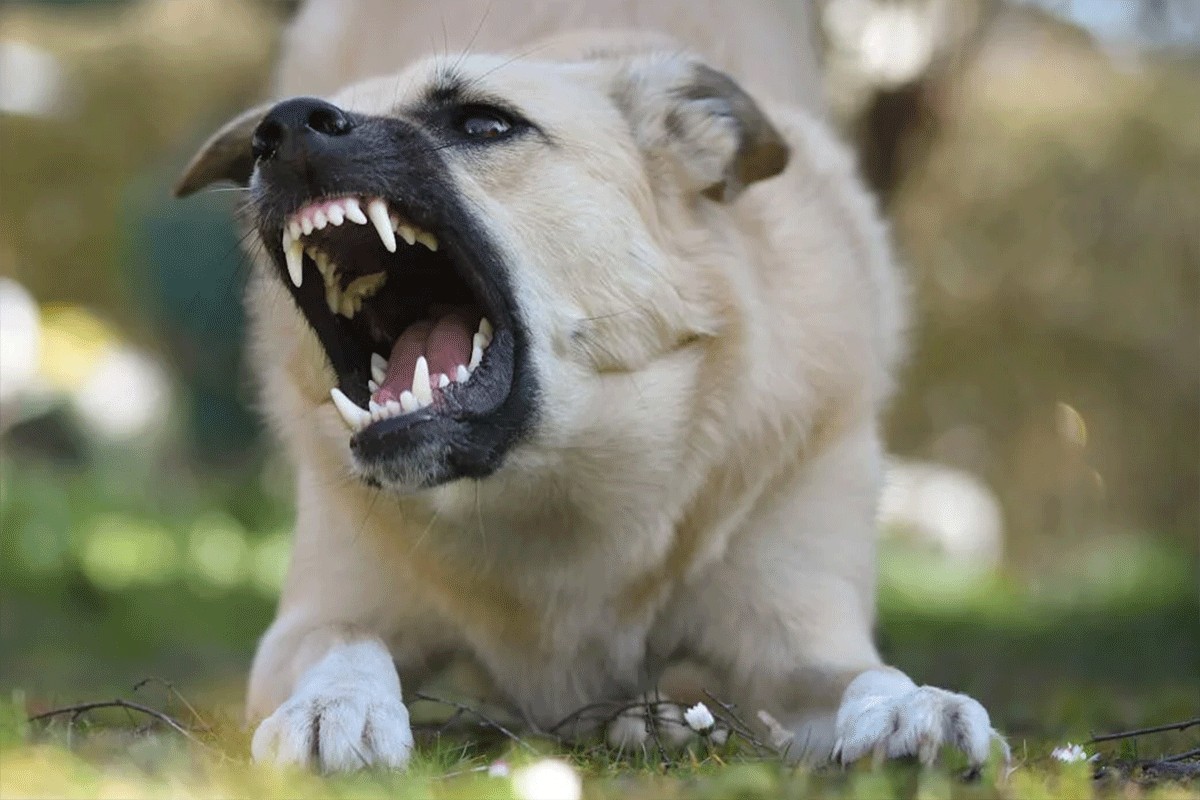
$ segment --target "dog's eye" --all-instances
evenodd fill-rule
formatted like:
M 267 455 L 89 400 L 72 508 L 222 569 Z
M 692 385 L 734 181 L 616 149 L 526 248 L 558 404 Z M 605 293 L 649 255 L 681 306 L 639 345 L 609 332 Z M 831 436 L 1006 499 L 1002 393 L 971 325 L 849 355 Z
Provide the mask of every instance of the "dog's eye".
M 512 130 L 512 124 L 504 115 L 499 112 L 486 109 L 470 109 L 463 114 L 460 124 L 462 132 L 471 138 L 484 139 L 494 139 L 504 136 Z

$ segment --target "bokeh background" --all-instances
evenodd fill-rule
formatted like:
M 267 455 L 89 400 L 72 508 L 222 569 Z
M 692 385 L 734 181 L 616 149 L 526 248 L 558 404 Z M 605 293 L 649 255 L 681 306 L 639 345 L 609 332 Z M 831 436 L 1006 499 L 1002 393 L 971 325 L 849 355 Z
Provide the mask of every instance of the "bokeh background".
M 880 638 L 888 657 L 921 679 L 971 692 L 1017 742 L 1177 720 L 1200 713 L 1200 606 L 1197 601 L 1200 452 L 1200 3 L 1185 0 L 820 0 L 816 14 L 833 114 L 878 192 L 915 288 L 913 357 L 886 423 L 894 462 L 885 499 Z M 278 34 L 293 4 L 250 0 L 56 1 L 0 4 L 0 698 L 28 711 L 122 693 L 147 676 L 168 679 L 196 703 L 235 708 L 255 640 L 268 623 L 287 558 L 291 479 L 257 424 L 252 378 L 242 360 L 244 261 L 231 220 L 237 192 L 211 191 L 186 201 L 171 200 L 168 186 L 200 141 L 220 122 L 264 96 Z

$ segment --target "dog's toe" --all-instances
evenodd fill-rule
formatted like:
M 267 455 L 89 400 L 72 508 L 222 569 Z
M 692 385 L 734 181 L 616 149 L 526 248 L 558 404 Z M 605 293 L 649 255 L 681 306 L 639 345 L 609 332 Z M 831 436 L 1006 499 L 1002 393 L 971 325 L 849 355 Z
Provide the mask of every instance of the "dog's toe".
M 924 685 L 896 695 L 864 695 L 845 700 L 837 716 L 834 758 L 848 764 L 871 754 L 877 759 L 915 756 L 924 764 L 931 764 L 945 745 L 952 745 L 963 751 L 974 768 L 987 762 L 993 741 L 998 741 L 1007 758 L 1007 747 L 998 733 L 992 728 L 987 711 L 975 700 L 967 696 Z
M 377 767 L 399 769 L 407 765 L 413 744 L 407 711 L 398 698 L 369 698 L 346 696 L 299 696 L 291 699 L 260 724 L 253 737 L 252 752 L 255 761 L 316 768 L 325 773 Z

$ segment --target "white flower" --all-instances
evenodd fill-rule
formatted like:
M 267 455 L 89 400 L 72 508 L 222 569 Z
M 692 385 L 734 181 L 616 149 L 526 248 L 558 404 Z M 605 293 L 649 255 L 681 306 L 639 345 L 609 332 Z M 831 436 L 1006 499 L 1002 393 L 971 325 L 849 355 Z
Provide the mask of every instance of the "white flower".
M 515 771 L 512 776 L 512 785 L 515 795 L 522 800 L 579 800 L 582 795 L 582 783 L 580 777 L 570 765 L 556 759 L 545 759 Z
M 685 721 L 690 728 L 695 731 L 704 734 L 710 732 L 713 728 L 715 724 L 714 717 L 708 708 L 701 702 L 687 709 L 684 714 Z
M 510 770 L 508 763 L 502 760 L 496 760 L 489 765 L 487 769 L 487 776 L 495 778 L 501 778 L 509 776 Z
M 1099 754 L 1089 756 L 1081 745 L 1068 743 L 1064 746 L 1055 748 L 1051 753 L 1051 757 L 1058 761 L 1065 763 L 1074 763 L 1084 761 L 1092 761 L 1098 758 Z

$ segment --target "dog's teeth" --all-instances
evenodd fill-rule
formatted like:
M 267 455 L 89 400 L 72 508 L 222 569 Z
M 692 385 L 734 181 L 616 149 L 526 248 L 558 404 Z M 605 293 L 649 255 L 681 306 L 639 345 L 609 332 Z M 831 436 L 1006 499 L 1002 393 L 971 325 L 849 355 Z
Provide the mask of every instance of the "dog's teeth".
M 433 399 L 427 360 L 421 355 L 417 360 L 413 375 L 412 392 L 421 407 L 429 405 Z
M 466 383 L 470 377 L 470 373 L 465 365 L 457 365 L 455 379 L 459 383 Z
M 476 332 L 473 336 L 472 341 L 473 349 L 486 350 L 491 342 L 490 338 L 481 333 Z
M 410 246 L 415 244 L 417 239 L 416 231 L 413 227 L 406 224 L 401 224 L 397 226 L 397 230 L 405 242 Z
M 373 353 L 371 357 L 371 369 L 372 377 L 376 383 L 382 385 L 385 381 L 388 365 L 388 361 L 381 355 L 377 353 Z
M 492 325 L 486 317 L 483 317 L 479 323 L 478 332 L 484 335 L 489 342 L 493 338 L 494 330 Z
M 342 294 L 337 312 L 348 319 L 353 319 L 355 315 L 361 306 L 361 301 L 357 298 L 348 294 Z
M 418 403 L 413 393 L 406 390 L 400 395 L 399 402 L 404 413 L 410 413 L 417 410 L 421 407 Z
M 381 198 L 376 198 L 367 205 L 367 214 L 386 249 L 390 252 L 395 253 L 397 249 L 397 245 L 386 203 Z
M 336 281 L 337 269 L 333 264 L 329 256 L 322 251 L 312 248 L 310 254 L 316 264 L 319 271 L 324 279 L 326 284 L 328 285 Z
M 371 413 L 354 404 L 339 388 L 334 387 L 330 394 L 336 408 L 343 420 L 352 431 L 357 432 L 371 422 Z
M 328 223 L 328 218 L 323 210 L 317 209 L 312 215 L 312 219 L 314 228 L 320 230 L 325 228 Z
M 373 420 L 378 421 L 382 419 L 385 410 L 385 406 L 376 402 L 372 398 L 369 402 L 368 410 Z
M 360 225 L 364 225 L 368 223 L 368 219 L 364 214 L 357 199 L 353 198 L 345 198 L 342 202 L 346 218 L 355 223 Z
M 335 314 L 339 313 L 342 298 L 340 289 L 335 281 L 326 284 L 325 295 L 327 305 L 331 313 Z
M 373 379 L 369 379 L 367 383 L 369 391 L 373 395 L 379 391 L 380 385 L 377 381 Z
M 295 220 L 291 220 L 288 224 L 288 229 L 293 239 L 299 239 L 302 234 L 302 229 L 300 223 Z
M 403 409 L 400 403 L 394 400 L 390 400 L 385 405 L 386 410 L 389 417 L 393 417 L 401 415 L 403 413 Z
M 306 236 L 312 233 L 314 228 L 312 220 L 308 215 L 302 215 L 299 221 L 302 233 Z
M 416 240 L 428 248 L 430 251 L 435 252 L 438 250 L 438 240 L 432 233 L 421 231 L 416 236 Z
M 445 389 L 451 382 L 449 378 L 446 374 L 439 374 L 437 377 L 437 387 L 440 389 Z
M 467 370 L 472 373 L 479 365 L 481 361 L 483 353 L 482 348 L 477 345 L 473 346 L 469 364 L 467 366 Z
M 343 224 L 345 218 L 345 214 L 342 205 L 338 202 L 333 202 L 327 207 L 326 212 L 329 222 L 335 226 L 339 226 Z
M 361 301 L 372 296 L 377 293 L 382 286 L 386 283 L 387 276 L 385 272 L 380 272 L 358 278 L 351 282 L 345 290 L 347 294 Z
M 292 236 L 290 230 L 285 230 L 282 239 L 282 243 L 287 269 L 291 280 L 296 288 L 301 288 L 303 279 L 303 246 L 300 241 Z

